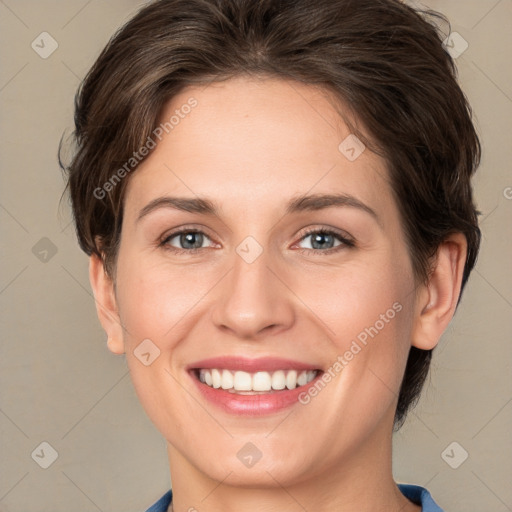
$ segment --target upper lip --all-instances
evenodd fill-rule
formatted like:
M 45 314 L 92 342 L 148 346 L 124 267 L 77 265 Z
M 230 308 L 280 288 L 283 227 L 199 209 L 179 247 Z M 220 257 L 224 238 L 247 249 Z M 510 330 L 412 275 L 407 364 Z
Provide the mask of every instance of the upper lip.
M 264 371 L 271 372 L 271 371 L 291 369 L 298 370 L 318 370 L 320 367 L 290 359 L 271 357 L 252 358 L 227 356 L 219 356 L 198 361 L 193 363 L 188 366 L 188 370 L 209 369 L 224 369 L 238 371 L 244 371 L 250 373 L 254 373 L 258 371 Z

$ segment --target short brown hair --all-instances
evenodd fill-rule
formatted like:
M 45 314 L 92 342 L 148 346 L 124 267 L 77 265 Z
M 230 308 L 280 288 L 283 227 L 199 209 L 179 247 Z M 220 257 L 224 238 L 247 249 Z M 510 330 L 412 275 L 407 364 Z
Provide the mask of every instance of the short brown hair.
M 476 260 L 481 238 L 470 180 L 480 161 L 480 144 L 471 119 L 471 109 L 457 82 L 455 64 L 443 46 L 438 21 L 449 24 L 441 14 L 431 11 L 419 12 L 397 0 L 160 0 L 149 3 L 113 36 L 82 83 L 75 99 L 75 153 L 68 167 L 61 163 L 69 175 L 68 183 L 79 244 L 88 255 L 94 253 L 103 258 L 107 272 L 115 280 L 115 264 L 123 217 L 123 198 L 129 175 L 98 200 L 96 192 L 147 140 L 155 128 L 164 105 L 185 86 L 250 74 L 281 78 L 324 87 L 351 108 L 368 137 L 347 122 L 351 131 L 387 162 L 390 182 L 399 208 L 416 279 L 425 283 L 438 247 L 450 233 L 462 232 L 468 244 L 461 294 Z M 394 420 L 396 429 L 402 424 L 409 407 L 418 399 L 430 365 L 431 352 L 411 347 Z

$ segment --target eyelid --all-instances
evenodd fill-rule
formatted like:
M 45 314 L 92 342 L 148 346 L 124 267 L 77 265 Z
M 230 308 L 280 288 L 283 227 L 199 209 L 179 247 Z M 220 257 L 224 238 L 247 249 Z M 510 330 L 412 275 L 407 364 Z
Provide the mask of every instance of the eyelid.
M 157 242 L 158 246 L 170 251 L 190 254 L 207 248 L 209 247 L 205 247 L 190 249 L 184 249 L 172 246 L 167 242 L 183 233 L 200 233 L 212 242 L 212 246 L 219 246 L 218 242 L 215 242 L 212 236 L 207 233 L 208 229 L 204 226 L 197 226 L 185 225 L 167 232 L 159 238 Z
M 301 231 L 300 236 L 297 241 L 292 244 L 292 247 L 295 246 L 305 238 L 310 235 L 317 233 L 321 233 L 335 236 L 341 243 L 337 246 L 327 249 L 322 250 L 303 248 L 298 247 L 296 250 L 319 253 L 327 253 L 334 252 L 341 249 L 355 246 L 355 239 L 348 233 L 336 228 L 318 225 L 320 226 L 310 226 Z

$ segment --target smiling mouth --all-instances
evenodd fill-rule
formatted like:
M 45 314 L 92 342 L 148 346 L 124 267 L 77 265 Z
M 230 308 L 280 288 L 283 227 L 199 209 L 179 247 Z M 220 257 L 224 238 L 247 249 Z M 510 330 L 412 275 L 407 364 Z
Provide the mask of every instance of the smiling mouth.
M 318 376 L 321 370 L 298 370 L 290 369 L 278 370 L 270 372 L 264 371 L 258 371 L 253 373 L 223 369 L 208 368 L 210 369 L 197 369 L 193 372 L 195 376 L 200 382 L 209 387 L 215 389 L 221 389 L 234 394 L 247 395 L 267 394 L 287 390 L 292 390 L 307 385 Z

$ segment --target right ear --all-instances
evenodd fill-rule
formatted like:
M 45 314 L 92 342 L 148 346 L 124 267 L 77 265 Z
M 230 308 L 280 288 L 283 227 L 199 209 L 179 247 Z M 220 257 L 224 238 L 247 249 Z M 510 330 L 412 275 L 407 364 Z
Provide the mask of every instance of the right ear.
M 123 331 L 119 314 L 116 300 L 113 280 L 109 277 L 105 270 L 103 259 L 95 254 L 91 254 L 89 262 L 89 277 L 95 300 L 97 313 L 100 322 L 108 337 L 107 344 L 109 350 L 115 354 L 121 354 L 125 353 L 123 337 Z

